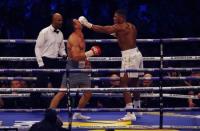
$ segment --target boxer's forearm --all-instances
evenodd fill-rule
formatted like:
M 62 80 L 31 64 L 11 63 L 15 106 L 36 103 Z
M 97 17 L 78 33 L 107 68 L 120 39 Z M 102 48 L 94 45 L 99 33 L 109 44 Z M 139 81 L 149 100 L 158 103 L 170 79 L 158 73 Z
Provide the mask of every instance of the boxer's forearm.
M 96 32 L 104 33 L 108 34 L 115 33 L 115 31 L 112 26 L 104 26 L 96 25 L 92 25 L 92 28 L 91 29 Z

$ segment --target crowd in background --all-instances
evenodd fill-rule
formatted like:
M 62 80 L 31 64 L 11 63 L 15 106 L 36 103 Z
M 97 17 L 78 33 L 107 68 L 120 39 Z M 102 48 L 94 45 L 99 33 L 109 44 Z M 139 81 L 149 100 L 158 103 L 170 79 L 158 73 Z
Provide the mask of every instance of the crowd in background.
M 50 23 L 51 14 L 55 12 L 59 12 L 63 15 L 65 20 L 63 28 L 65 34 L 69 33 L 68 28 L 67 21 L 72 18 L 76 18 L 82 15 L 86 16 L 92 23 L 103 24 L 111 24 L 113 14 L 116 9 L 123 9 L 127 11 L 127 16 L 128 20 L 136 25 L 139 29 L 139 37 L 146 38 L 155 37 L 153 38 L 164 37 L 175 37 L 194 36 L 198 36 L 200 27 L 198 25 L 200 22 L 199 14 L 200 10 L 198 6 L 200 3 L 198 0 L 191 1 L 185 0 L 178 0 L 174 1 L 162 0 L 158 1 L 152 0 L 108 0 L 110 1 L 104 0 L 24 0 L 20 1 L 16 0 L 1 0 L 0 3 L 1 12 L 0 13 L 0 38 L 36 38 L 39 32 L 42 28 Z M 103 37 L 98 35 L 91 35 L 91 33 L 88 33 L 86 38 Z
M 198 37 L 200 33 L 200 16 L 199 18 L 200 11 L 199 4 L 200 6 L 200 1 L 196 0 L 192 1 L 184 0 L 178 0 L 174 1 L 162 0 L 159 1 L 151 0 L 84 0 L 6 0 L 0 0 L 0 39 L 13 39 L 17 38 L 24 39 L 35 39 L 41 29 L 49 25 L 51 20 L 51 14 L 58 12 L 63 15 L 64 19 L 62 30 L 66 40 L 71 30 L 69 27 L 69 21 L 73 18 L 77 18 L 82 15 L 88 18 L 92 23 L 104 25 L 111 24 L 113 23 L 113 12 L 117 9 L 124 9 L 127 13 L 127 18 L 131 23 L 135 24 L 138 30 L 138 38 L 157 38 L 180 37 Z M 164 46 L 164 56 L 183 56 L 190 55 L 188 56 L 200 55 L 198 43 L 187 43 L 179 44 L 173 43 Z M 5 44 L 0 44 L 0 56 L 14 56 L 12 57 L 21 56 L 34 56 L 34 44 L 19 44 L 7 43 Z M 9 100 L 6 98 L 0 98 L 0 108 L 31 108 L 35 106 L 30 103 L 31 99 L 23 98 L 13 98 Z M 119 47 L 115 44 L 102 43 L 98 45 L 102 47 L 102 56 L 110 57 L 111 56 L 117 57 L 121 56 Z M 144 57 L 155 56 L 159 56 L 160 52 L 159 45 L 148 44 L 140 44 L 138 45 Z M 19 88 L 34 87 L 36 83 L 16 80 L 14 80 L 9 82 L 1 81 L 0 88 Z M 26 62 L 4 62 L 6 61 L 0 63 L 0 68 L 37 68 L 37 63 L 33 62 L 31 64 Z M 177 106 L 199 106 L 199 100 L 184 99 L 182 102 L 165 99 L 165 106 L 169 106 L 181 104 Z M 191 61 L 187 62 L 182 62 L 165 62 L 164 67 L 195 67 L 199 65 L 199 62 L 195 62 Z M 200 85 L 199 81 L 184 81 L 168 82 L 168 81 L 163 84 L 166 86 L 187 86 L 191 85 L 193 86 Z M 110 36 L 92 32 L 84 28 L 84 33 L 85 37 L 90 39 L 107 38 L 113 38 Z M 101 68 L 105 67 L 112 68 L 116 68 L 120 67 L 120 62 L 112 63 L 97 62 L 99 63 L 92 63 L 93 68 Z M 170 74 L 164 74 L 167 76 L 200 76 L 200 72 L 179 73 L 175 72 Z M 95 99 L 89 104 L 95 106 L 104 107 L 108 106 L 103 99 Z M 143 81 L 140 86 L 157 86 L 159 82 L 151 81 Z M 148 103 L 146 99 L 143 99 L 143 106 L 158 106 L 159 101 L 154 99 L 157 102 Z M 144 67 L 159 67 L 159 62 L 145 62 Z M 97 83 L 97 86 L 112 86 L 110 87 L 119 86 L 112 83 Z M 49 100 L 50 99 L 42 98 L 43 106 L 48 108 Z M 199 92 L 193 92 L 174 92 L 177 93 L 199 95 Z M 18 74 L 1 74 L 1 76 L 19 76 Z M 66 102 L 64 99 L 59 106 L 66 106 Z M 124 102 L 119 102 L 114 106 L 121 106 Z M 122 99 L 111 98 L 114 101 L 122 101 Z M 88 50 L 94 43 L 87 45 Z M 150 76 L 158 76 L 158 74 L 149 74 Z M 19 74 L 22 76 L 27 76 L 27 74 Z M 49 83 L 49 88 L 52 88 L 51 83 Z M 105 76 L 112 76 L 109 74 L 105 74 Z M 34 74 L 28 74 L 30 76 L 34 76 Z M 98 76 L 98 74 L 93 74 L 94 76 Z M 107 104 L 111 101 L 106 101 Z M 100 76 L 104 76 L 101 73 Z M 74 103 L 75 106 L 76 101 Z
M 7 98 L 0 98 L 0 108 L 46 108 L 49 106 L 51 99 L 54 94 L 55 93 L 43 93 L 41 98 L 40 99 L 39 103 L 35 103 L 33 98 L 29 97 Z M 89 104 L 88 102 L 88 107 L 101 107 L 112 108 L 121 107 L 124 105 L 123 100 L 122 93 L 115 93 L 109 92 L 111 93 L 107 93 L 107 96 L 103 97 L 104 95 L 100 97 L 93 97 Z M 200 104 L 199 100 L 187 99 L 188 98 L 183 99 L 177 98 L 178 99 L 172 98 L 164 98 L 164 106 L 167 107 L 195 107 L 200 106 Z M 33 82 L 28 82 L 21 80 L 13 80 L 6 84 L 1 84 L 1 88 L 31 88 L 35 87 L 35 83 Z M 199 80 L 195 80 L 189 81 L 183 80 L 175 81 L 173 80 L 163 81 L 163 86 L 198 86 L 200 85 L 200 81 Z M 153 77 L 153 75 L 149 73 L 145 73 L 143 78 L 149 78 L 147 79 L 139 82 L 139 87 L 158 87 L 160 82 L 151 80 L 148 79 Z M 109 81 L 99 82 L 96 83 L 94 82 L 92 87 L 94 88 L 109 87 L 113 88 L 118 87 L 120 87 L 120 83 L 119 80 L 113 80 Z M 146 97 L 148 98 L 142 98 L 142 107 L 159 107 L 160 102 L 158 97 L 154 97 L 150 98 Z M 200 99 L 200 92 L 198 91 L 174 91 L 172 92 L 166 92 L 168 93 L 184 95 L 189 95 L 196 96 Z M 72 104 L 75 108 L 77 104 L 79 99 L 79 94 L 76 94 L 73 98 Z M 67 96 L 65 96 L 59 105 L 59 107 L 66 107 L 67 100 Z M 177 77 L 181 77 L 181 73 L 173 72 L 171 73 L 166 74 L 166 76 Z M 119 75 L 114 73 L 106 77 L 109 77 L 113 79 L 119 78 Z M 191 77 L 192 76 L 200 77 L 200 73 L 191 73 Z M 48 83 L 48 88 L 53 88 L 52 83 Z M 12 92 L 12 94 L 17 94 L 17 92 Z M 158 92 L 151 92 L 152 94 Z M 112 103 L 114 104 L 109 104 Z

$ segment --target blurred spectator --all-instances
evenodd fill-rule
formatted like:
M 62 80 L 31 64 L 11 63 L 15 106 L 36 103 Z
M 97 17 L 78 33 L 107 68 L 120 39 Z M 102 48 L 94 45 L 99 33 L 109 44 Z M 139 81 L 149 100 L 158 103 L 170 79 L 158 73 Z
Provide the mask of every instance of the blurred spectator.
M 30 106 L 29 104 L 30 102 L 29 103 L 29 98 L 18 97 L 16 98 L 4 98 L 3 101 L 4 99 L 4 104 L 5 108 L 26 108 Z M 28 87 L 25 81 L 16 80 L 12 80 L 11 82 L 10 80 L 10 88 L 22 88 L 26 87 L 26 88 Z M 14 94 L 18 94 L 20 93 L 14 92 L 11 93 Z
M 32 125 L 32 127 L 28 130 L 31 131 L 67 131 L 67 129 L 63 128 L 62 127 L 63 123 L 62 122 L 57 116 L 57 114 L 55 110 L 51 109 L 47 109 L 45 113 L 44 119 L 41 121 Z
M 176 107 L 174 106 L 178 107 L 185 106 L 183 107 L 187 106 L 187 101 L 184 99 L 177 99 L 171 98 L 173 99 L 167 98 L 164 99 L 164 104 L 168 107 Z M 187 81 L 183 80 L 165 80 L 164 82 L 164 86 L 174 87 L 175 86 L 188 86 L 189 83 Z M 170 72 L 168 72 L 167 75 L 169 77 L 180 77 L 182 76 L 180 72 L 174 71 Z M 179 94 L 183 95 L 184 94 L 188 94 L 188 92 L 186 91 L 171 91 L 167 93 L 175 94 Z
M 3 81 L 0 81 L 0 88 L 7 88 L 7 83 Z M 5 103 L 3 99 L 3 98 L 0 97 L 0 108 L 2 108 L 6 105 L 3 103 Z
M 144 76 L 143 85 L 141 86 L 146 87 L 152 87 L 153 81 L 150 79 L 152 79 L 152 75 L 149 73 L 148 73 L 144 74 L 143 78 Z
M 200 106 L 200 100 L 198 100 L 188 99 L 188 105 L 189 107 L 193 107 Z M 190 81 L 189 82 L 189 86 L 200 86 L 200 80 L 192 80 Z M 199 97 L 200 99 L 200 92 L 198 91 L 189 91 L 188 94 L 191 95 L 195 95 Z M 196 77 L 200 77 L 200 72 L 193 72 L 191 75 L 191 76 Z
M 10 88 L 23 88 L 22 85 L 21 81 L 17 80 L 12 80 L 10 83 Z M 16 94 L 16 92 L 11 92 L 14 94 Z
M 116 93 L 108 93 L 108 96 L 110 96 L 108 100 L 108 98 L 99 98 L 97 102 L 97 107 L 103 107 L 112 108 L 121 107 L 125 104 L 122 103 L 124 103 L 122 98 L 113 96 L 112 98 L 112 95 L 116 95 Z M 111 88 L 119 87 L 120 86 L 120 78 L 118 74 L 111 74 L 110 77 L 112 79 L 114 79 L 110 81 L 108 86 Z M 121 95 L 120 92 L 119 95 Z M 119 80 L 115 80 L 118 79 L 119 79 Z M 114 104 L 109 104 L 112 103 Z
M 26 81 L 22 80 L 12 80 L 10 83 L 10 88 L 28 88 L 28 85 Z M 12 92 L 14 94 L 17 92 Z
M 4 81 L 1 81 L 0 84 L 0 88 L 8 88 L 8 83 Z
M 195 107 L 196 105 L 193 99 L 189 98 L 188 101 L 188 107 Z M 193 91 L 189 91 L 188 94 L 189 95 L 193 96 L 194 95 L 195 95 Z
M 120 84 L 120 78 L 118 74 L 113 74 L 109 77 L 112 79 L 114 79 L 110 81 L 111 88 L 115 87 L 119 87 Z M 119 80 L 117 80 L 118 78 Z
M 2 98 L 0 98 L 0 108 L 4 107 L 4 102 Z
M 187 86 L 188 84 L 188 82 L 183 80 L 165 80 L 164 85 L 167 86 Z M 182 76 L 180 72 L 174 71 L 170 72 L 168 72 L 167 75 L 169 77 L 181 77 Z M 175 91 L 175 93 L 182 93 L 184 92 Z
M 28 88 L 29 87 L 27 82 L 23 80 L 21 80 L 20 83 L 21 83 L 21 87 L 24 88 Z
M 148 107 L 146 108 L 153 107 L 158 107 L 159 105 L 159 100 L 156 98 L 150 98 L 146 97 L 148 98 L 143 98 L 142 103 L 142 107 Z M 156 85 L 152 82 L 154 81 L 150 79 L 152 79 L 152 74 L 148 73 L 145 73 L 143 77 L 144 77 L 144 79 L 141 85 L 139 86 L 144 87 L 153 87 Z
M 53 88 L 53 86 L 51 82 L 48 82 L 47 88 Z
M 200 100 L 200 93 L 198 93 L 198 97 Z

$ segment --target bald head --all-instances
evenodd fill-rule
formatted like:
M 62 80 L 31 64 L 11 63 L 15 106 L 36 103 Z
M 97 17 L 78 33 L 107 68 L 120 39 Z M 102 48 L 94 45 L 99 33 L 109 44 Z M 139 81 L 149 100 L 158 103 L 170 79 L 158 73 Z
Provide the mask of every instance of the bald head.
M 52 16 L 52 24 L 54 28 L 58 29 L 62 27 L 63 20 L 62 15 L 58 13 L 54 13 Z

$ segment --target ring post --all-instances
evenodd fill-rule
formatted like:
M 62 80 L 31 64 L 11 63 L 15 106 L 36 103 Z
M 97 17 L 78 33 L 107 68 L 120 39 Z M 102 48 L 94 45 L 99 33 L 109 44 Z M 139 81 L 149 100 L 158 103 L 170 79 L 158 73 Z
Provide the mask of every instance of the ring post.
M 160 66 L 159 79 L 160 77 L 159 82 L 159 94 L 160 98 L 159 96 L 160 106 L 160 122 L 159 120 L 160 124 L 159 122 L 160 129 L 163 129 L 163 88 L 162 90 L 163 83 L 163 43 L 161 42 L 163 42 L 160 38 Z
M 68 130 L 71 131 L 72 129 L 72 114 L 73 116 L 72 112 L 71 101 L 70 89 L 69 74 L 69 70 L 67 67 L 66 72 L 66 79 L 67 93 L 67 102 L 68 116 L 68 124 L 69 122 L 68 126 Z

